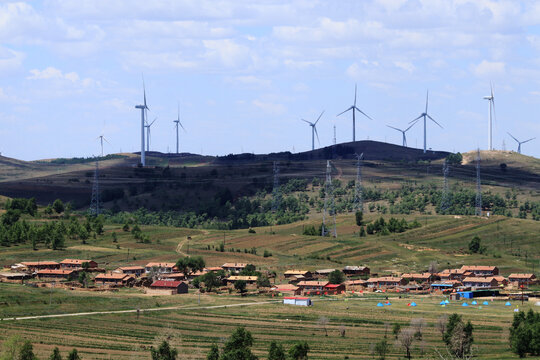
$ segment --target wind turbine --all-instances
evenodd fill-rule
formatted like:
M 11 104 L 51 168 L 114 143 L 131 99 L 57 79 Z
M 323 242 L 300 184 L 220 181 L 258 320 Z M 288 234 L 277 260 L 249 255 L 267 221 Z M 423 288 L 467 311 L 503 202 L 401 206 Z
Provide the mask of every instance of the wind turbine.
M 183 130 L 186 131 L 182 124 L 181 124 L 179 116 L 179 102 L 178 104 L 178 112 L 177 119 L 172 121 L 175 123 L 176 133 L 176 154 L 179 154 L 179 126 L 182 127 Z
M 427 124 L 427 118 L 428 118 L 440 127 L 443 128 L 440 124 L 435 121 L 428 113 L 428 95 L 429 93 L 427 91 L 426 96 L 426 104 L 425 111 L 416 118 L 410 122 L 408 123 L 412 123 L 412 125 L 416 124 L 421 118 L 423 118 L 424 128 L 424 146 L 423 153 L 426 153 L 426 149 L 427 143 L 426 137 L 427 131 L 426 132 Z
M 314 150 L 314 140 L 316 134 L 317 136 L 317 138 L 320 144 L 319 136 L 318 138 L 318 133 L 316 129 L 316 125 L 322 116 L 324 112 L 324 110 L 323 110 L 318 118 L 314 123 L 306 120 L 304 119 L 300 119 L 303 121 L 307 123 L 311 126 L 312 130 L 312 150 Z
M 150 150 L 150 145 L 151 131 L 151 127 L 153 124 L 157 119 L 157 117 L 150 123 L 146 122 L 145 126 L 147 130 L 146 148 L 146 151 L 149 152 Z
M 145 114 L 146 110 L 149 110 L 148 106 L 147 106 L 145 90 L 144 77 L 143 78 L 143 93 L 144 101 L 142 105 L 137 105 L 134 107 L 141 110 L 141 165 L 145 167 L 145 136 L 144 132 L 145 124 Z
M 513 135 L 508 132 L 508 133 L 518 144 L 517 152 L 520 154 L 521 154 L 521 145 L 530 141 L 534 140 L 535 138 L 535 137 L 524 141 L 520 141 L 513 136 Z
M 337 115 L 338 116 L 339 116 L 347 112 L 352 110 L 353 130 L 353 143 L 355 140 L 355 115 L 356 111 L 360 112 L 362 114 L 366 117 L 371 120 L 374 120 L 356 106 L 357 94 L 357 86 L 355 83 L 355 92 L 354 103 L 349 108 L 342 112 Z
M 488 133 L 488 150 L 493 150 L 492 143 L 492 112 L 495 113 L 495 110 L 494 97 L 492 84 L 490 84 L 490 88 L 491 92 L 489 96 L 485 96 L 482 98 L 489 101 L 489 114 Z
M 386 126 L 388 127 L 401 132 L 402 134 L 402 145 L 403 147 L 407 147 L 406 132 L 414 126 L 416 124 L 413 124 L 408 127 L 408 128 L 404 130 L 388 125 Z
M 104 135 L 101 135 L 96 138 L 96 139 L 100 139 L 101 147 L 101 155 L 103 158 L 103 142 L 104 140 L 109 144 L 111 143 L 105 138 L 104 137 Z

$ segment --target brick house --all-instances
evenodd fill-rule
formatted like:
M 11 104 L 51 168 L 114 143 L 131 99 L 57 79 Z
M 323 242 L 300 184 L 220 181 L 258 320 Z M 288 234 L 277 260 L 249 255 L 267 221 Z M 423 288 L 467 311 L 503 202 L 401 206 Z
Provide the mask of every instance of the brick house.
M 165 262 L 161 263 L 155 262 L 151 262 L 145 265 L 145 272 L 148 273 L 154 270 L 159 273 L 171 273 L 177 270 L 176 265 L 175 263 L 171 263 Z
M 354 276 L 369 275 L 370 273 L 370 268 L 366 266 L 345 266 L 343 269 L 343 273 L 347 275 L 348 276 Z
M 524 274 L 514 273 L 509 276 L 508 279 L 509 282 L 518 284 L 519 285 L 530 285 L 536 283 L 537 278 L 536 278 L 535 274 Z
M 77 269 L 82 268 L 83 263 L 87 263 L 89 268 L 97 268 L 98 266 L 97 262 L 96 262 L 92 260 L 70 259 L 65 259 L 59 263 L 62 269 Z
M 97 275 L 94 279 L 95 284 L 101 286 L 127 286 L 133 283 L 135 279 L 133 275 L 118 273 L 105 273 Z
M 137 277 L 139 277 L 145 272 L 145 268 L 141 266 L 126 266 L 124 267 L 120 267 L 116 270 L 119 272 L 124 274 L 133 275 Z
M 429 273 L 406 273 L 401 275 L 401 277 L 409 281 L 413 281 L 419 283 L 431 283 L 440 277 L 437 276 L 437 275 Z
M 44 269 L 37 272 L 37 278 L 40 280 L 69 280 L 74 278 L 78 274 L 79 270 L 77 269 L 65 269 L 67 270 L 59 269 Z
M 366 281 L 368 288 L 394 288 L 400 286 L 402 286 L 406 284 L 406 280 L 400 277 L 381 277 L 377 278 L 371 278 Z
M 188 287 L 187 283 L 181 281 L 161 280 L 157 280 L 150 285 L 150 292 L 146 293 L 155 294 L 173 295 L 176 294 L 184 294 L 188 293 Z
M 221 267 L 223 270 L 233 272 L 239 272 L 243 270 L 247 265 L 246 263 L 226 263 L 221 266 Z
M 60 269 L 60 264 L 54 261 L 37 261 L 35 262 L 22 262 L 21 264 L 30 271 L 35 271 L 47 269 Z
M 329 282 L 327 281 L 300 281 L 297 285 L 301 290 L 303 295 L 322 295 L 324 292 L 325 286 L 329 284 Z
M 499 286 L 499 282 L 494 278 L 492 277 L 468 277 L 464 279 L 463 279 L 462 283 L 464 287 L 479 288 L 494 288 Z
M 324 294 L 327 295 L 336 295 L 341 294 L 345 292 L 346 288 L 344 284 L 327 284 L 324 288 Z
M 288 279 L 295 277 L 298 279 L 300 277 L 303 279 L 308 279 L 312 278 L 312 274 L 310 271 L 304 270 L 292 269 L 284 272 L 284 277 Z
M 498 267 L 494 266 L 467 266 L 465 265 L 461 267 L 461 270 L 473 272 L 474 276 L 480 277 L 481 276 L 486 277 L 490 277 L 494 276 L 499 275 L 499 271 Z

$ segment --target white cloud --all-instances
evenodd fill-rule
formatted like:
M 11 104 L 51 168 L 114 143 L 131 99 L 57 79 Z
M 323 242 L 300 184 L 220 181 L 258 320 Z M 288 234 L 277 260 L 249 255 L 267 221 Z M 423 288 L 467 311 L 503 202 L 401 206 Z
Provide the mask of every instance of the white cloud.
M 271 80 L 265 79 L 252 75 L 246 75 L 244 76 L 226 77 L 225 80 L 228 83 L 235 84 L 239 84 L 249 86 L 264 87 L 268 87 L 272 84 Z
M 404 61 L 395 61 L 394 64 L 395 66 L 408 72 L 411 73 L 415 70 L 415 66 L 412 63 Z
M 82 88 L 87 88 L 92 86 L 99 85 L 99 83 L 90 78 L 81 79 L 76 72 L 72 72 L 64 73 L 60 70 L 56 68 L 52 67 L 48 67 L 42 70 L 37 69 L 33 69 L 29 71 L 31 75 L 27 76 L 27 79 L 32 80 L 48 80 L 68 83 L 76 86 Z
M 492 62 L 484 60 L 477 65 L 472 66 L 472 73 L 478 77 L 490 77 L 498 75 L 501 75 L 505 73 L 505 66 L 506 66 L 504 62 Z
M 256 99 L 252 101 L 252 105 L 268 113 L 273 114 L 282 114 L 286 112 L 286 107 L 282 104 L 275 103 L 269 102 L 264 102 L 260 100 Z

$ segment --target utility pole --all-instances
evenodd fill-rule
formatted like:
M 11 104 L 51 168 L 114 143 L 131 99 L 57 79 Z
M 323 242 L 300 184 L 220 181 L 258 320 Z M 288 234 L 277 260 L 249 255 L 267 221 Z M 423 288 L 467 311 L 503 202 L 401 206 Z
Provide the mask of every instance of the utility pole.
M 363 153 L 359 154 L 361 155 L 357 155 L 357 170 L 355 188 L 355 202 L 356 210 L 362 212 L 363 212 L 363 204 L 362 181 L 362 167 Z
M 274 213 L 278 211 L 279 210 L 281 197 L 279 185 L 279 166 L 276 160 L 273 164 L 273 181 L 272 202 L 272 212 Z
M 91 199 L 90 210 L 90 214 L 96 216 L 98 216 L 100 213 L 99 182 L 99 163 L 100 162 L 96 161 L 95 168 Z
M 444 178 L 443 187 L 443 191 L 441 199 L 440 209 L 443 214 L 447 211 L 450 206 L 450 198 L 448 182 L 449 167 L 448 162 L 446 159 L 443 164 L 443 174 Z
M 476 206 L 475 215 L 477 216 L 481 216 L 482 214 L 482 197 L 481 188 L 480 167 L 480 152 L 478 148 L 477 152 L 476 163 L 476 175 L 477 179 L 476 184 L 476 195 L 475 208 Z

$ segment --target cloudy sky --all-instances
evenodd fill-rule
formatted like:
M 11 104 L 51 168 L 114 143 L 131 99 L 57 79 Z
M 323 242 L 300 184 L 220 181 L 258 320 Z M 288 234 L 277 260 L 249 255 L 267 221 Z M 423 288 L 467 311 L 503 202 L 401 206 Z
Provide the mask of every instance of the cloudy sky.
M 440 0 L 351 0 L 329 1 L 307 0 L 234 0 L 96 1 L 48 0 L 40 2 L 0 2 L 0 130 L 2 155 L 28 160 L 55 157 L 90 156 L 100 152 L 97 136 L 104 134 L 111 144 L 105 144 L 105 153 L 136 151 L 140 148 L 140 113 L 133 107 L 142 101 L 142 73 L 145 77 L 150 119 L 158 118 L 152 129 L 151 149 L 166 152 L 175 148 L 173 121 L 180 101 L 180 115 L 187 132 L 181 134 L 181 151 L 214 155 L 243 152 L 304 151 L 311 148 L 311 129 L 299 119 L 313 120 L 325 109 L 318 126 L 321 147 L 332 144 L 335 124 L 338 143 L 352 140 L 352 121 L 350 115 L 335 116 L 353 103 L 355 82 L 358 86 L 358 106 L 374 119 L 358 118 L 356 138 L 401 143 L 401 134 L 385 125 L 403 128 L 423 111 L 427 89 L 430 95 L 429 112 L 444 128 L 428 123 L 428 148 L 460 152 L 487 147 L 488 102 L 484 98 L 493 82 L 496 110 L 493 142 L 496 149 L 517 149 L 507 130 L 520 140 L 540 135 L 540 3 L 536 1 Z M 419 123 L 408 132 L 408 146 L 422 147 L 422 128 Z M 540 138 L 524 145 L 523 152 L 540 158 Z

